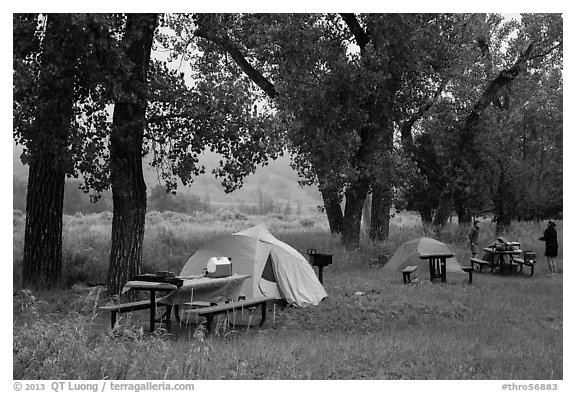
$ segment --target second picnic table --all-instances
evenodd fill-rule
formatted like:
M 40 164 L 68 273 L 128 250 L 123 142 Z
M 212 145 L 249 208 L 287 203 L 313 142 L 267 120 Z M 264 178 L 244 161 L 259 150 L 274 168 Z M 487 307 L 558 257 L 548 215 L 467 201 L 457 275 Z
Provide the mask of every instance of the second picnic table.
M 454 256 L 454 253 L 430 253 L 428 254 L 423 254 L 419 255 L 420 259 L 424 259 L 428 260 L 429 264 L 430 276 L 430 280 L 432 281 L 437 278 L 440 278 L 442 282 L 446 282 L 446 260 Z
M 494 248 L 484 248 L 483 250 L 487 252 L 493 253 L 496 257 L 496 261 L 493 261 L 494 265 L 499 266 L 499 272 L 502 273 L 505 271 L 506 261 L 506 256 L 508 256 L 509 262 L 509 272 L 512 273 L 514 269 L 513 270 L 514 264 L 514 256 L 520 255 L 524 252 L 521 250 L 501 250 Z

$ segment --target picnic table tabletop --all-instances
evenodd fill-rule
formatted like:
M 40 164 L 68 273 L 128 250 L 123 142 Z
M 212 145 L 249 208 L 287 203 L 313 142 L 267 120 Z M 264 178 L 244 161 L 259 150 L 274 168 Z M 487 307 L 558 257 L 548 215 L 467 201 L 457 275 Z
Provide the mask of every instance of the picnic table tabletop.
M 523 251 L 521 250 L 498 250 L 490 248 L 483 248 L 484 251 L 489 252 L 505 255 L 517 255 L 522 254 Z
M 128 291 L 132 289 L 145 290 L 175 290 L 179 287 L 173 284 L 161 282 L 142 281 L 136 280 L 132 280 L 134 281 L 129 281 L 125 284 L 123 288 L 122 293 L 126 293 Z
M 184 279 L 182 286 L 169 293 L 163 298 L 159 299 L 159 303 L 175 305 L 196 301 L 201 301 L 206 302 L 217 303 L 230 300 L 237 300 L 245 280 L 251 276 L 236 274 L 230 276 L 217 278 L 201 277 L 196 277 L 190 278 L 180 277 Z
M 428 253 L 424 254 L 420 254 L 419 257 L 422 259 L 441 258 L 450 258 L 454 256 L 454 253 Z

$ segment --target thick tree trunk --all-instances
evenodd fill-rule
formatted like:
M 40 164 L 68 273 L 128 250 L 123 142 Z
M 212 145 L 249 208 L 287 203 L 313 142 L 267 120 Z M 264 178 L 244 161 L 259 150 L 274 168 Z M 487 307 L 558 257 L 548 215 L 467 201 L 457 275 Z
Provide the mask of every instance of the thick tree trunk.
M 472 214 L 471 210 L 468 206 L 469 204 L 469 200 L 470 196 L 462 198 L 457 198 L 456 203 L 456 210 L 458 217 L 458 225 L 468 226 L 471 224 L 472 218 Z
M 445 225 L 452 214 L 453 201 L 453 197 L 450 191 L 449 192 L 446 188 L 441 194 L 440 198 L 440 202 L 438 207 L 435 213 L 432 224 L 436 227 L 441 227 Z
M 469 209 L 462 207 L 463 208 L 459 208 L 457 212 L 458 216 L 458 224 L 461 225 L 465 226 L 469 226 L 472 220 L 472 215 Z
M 363 232 L 369 234 L 372 220 L 372 215 L 371 211 L 372 207 L 372 194 L 368 193 L 365 200 L 363 208 L 362 218 L 363 228 Z
M 378 136 L 379 143 L 377 145 L 378 149 L 375 155 L 375 171 L 371 178 L 372 194 L 371 221 L 369 237 L 373 240 L 380 241 L 387 240 L 389 233 L 390 213 L 393 198 L 392 171 L 393 163 L 391 159 L 391 155 L 393 150 L 393 126 L 386 113 L 392 113 L 393 109 L 389 104 L 381 108 L 376 107 L 372 109 L 371 118 L 376 119 L 381 126 Z
M 26 201 L 26 218 L 23 265 L 23 286 L 27 288 L 51 288 L 57 285 L 61 273 L 62 259 L 62 221 L 64 188 L 65 176 L 64 172 L 53 168 L 53 163 L 50 154 L 36 160 L 30 165 L 28 183 L 28 189 Z
M 341 201 L 337 191 L 333 188 L 329 187 L 319 187 L 323 200 L 326 213 L 328 220 L 331 233 L 342 233 L 343 223 L 344 218 L 342 213 L 341 204 L 340 206 Z
M 369 187 L 367 179 L 360 179 L 349 187 L 345 194 L 346 199 L 342 234 L 341 241 L 344 246 L 348 249 L 354 249 L 358 247 L 360 242 L 361 223 L 363 206 L 368 192 Z
M 512 213 L 508 207 L 508 191 L 509 184 L 507 184 L 506 175 L 506 171 L 503 165 L 502 165 L 496 194 L 493 202 L 494 204 L 494 213 L 496 224 L 496 234 L 499 235 L 503 234 L 511 225 L 511 213 Z
M 78 53 L 74 45 L 74 29 L 67 14 L 50 14 L 47 18 L 47 24 L 41 63 L 37 109 L 31 131 L 30 142 L 27 147 L 29 151 L 29 177 L 28 181 L 23 263 L 23 286 L 30 288 L 52 288 L 57 285 L 61 273 L 62 259 L 62 222 L 64 187 L 66 169 L 70 166 L 67 157 L 67 148 L 73 110 L 74 78 L 74 69 Z
M 147 100 L 146 78 L 155 28 L 157 23 L 157 14 L 129 14 L 124 41 L 126 45 L 127 56 L 134 66 L 128 79 L 122 86 L 122 92 L 115 103 L 110 148 L 111 176 L 113 199 L 113 215 L 110 259 L 107 284 L 109 295 L 119 294 L 124 284 L 134 275 L 140 273 L 142 261 L 142 247 L 144 235 L 146 207 L 146 189 L 142 169 L 142 148 Z
M 389 235 L 390 212 L 392 205 L 392 190 L 390 186 L 386 184 L 376 184 L 378 185 L 373 185 L 371 217 L 372 217 L 370 228 L 370 239 L 378 241 L 382 241 L 387 239 Z
M 432 209 L 428 208 L 421 208 L 419 211 L 421 219 L 423 225 L 431 225 L 433 220 Z

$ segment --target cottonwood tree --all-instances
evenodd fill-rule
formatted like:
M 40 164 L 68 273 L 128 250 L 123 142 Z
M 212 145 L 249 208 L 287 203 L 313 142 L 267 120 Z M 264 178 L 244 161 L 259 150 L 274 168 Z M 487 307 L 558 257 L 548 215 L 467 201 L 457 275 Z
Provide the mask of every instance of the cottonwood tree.
M 434 225 L 443 225 L 451 213 L 458 195 L 469 195 L 474 179 L 474 173 L 480 172 L 482 156 L 479 151 L 479 132 L 482 128 L 483 115 L 488 109 L 507 110 L 513 97 L 512 89 L 524 75 L 545 67 L 548 61 L 557 64 L 561 59 L 562 37 L 560 15 L 549 14 L 544 16 L 525 15 L 518 28 L 516 38 L 509 41 L 508 49 L 502 55 L 496 50 L 502 46 L 495 45 L 490 62 L 494 62 L 499 66 L 487 66 L 481 62 L 473 63 L 472 67 L 482 67 L 485 75 L 477 77 L 472 84 L 460 82 L 459 87 L 461 92 L 464 86 L 476 86 L 465 94 L 455 94 L 455 103 L 461 108 L 467 108 L 456 121 L 455 126 L 448 129 L 446 143 L 444 147 L 446 167 L 445 175 L 446 181 L 434 219 Z M 502 220 L 503 225 L 497 226 L 501 230 L 509 221 L 509 214 L 497 206 L 496 221 Z M 499 38 L 510 32 L 506 24 L 501 30 L 497 29 L 493 37 Z M 507 182 L 506 168 L 502 168 L 505 173 L 498 178 L 503 182 Z M 503 183 L 498 188 L 503 191 L 511 188 Z M 500 201 L 507 200 L 502 195 Z M 506 162 L 504 157 L 501 162 Z
M 540 76 L 529 77 L 522 85 L 522 92 L 517 93 L 523 97 L 530 97 L 523 103 L 519 99 L 513 110 L 514 123 L 509 126 L 513 129 L 515 138 L 512 142 L 516 149 L 517 170 L 512 178 L 519 182 L 519 203 L 515 212 L 516 218 L 523 220 L 539 220 L 545 217 L 558 217 L 562 215 L 563 197 L 563 172 L 562 168 L 563 158 L 563 81 L 561 68 L 553 68 L 542 72 Z
M 159 176 L 164 182 L 167 192 L 175 192 L 178 181 L 186 185 L 192 183 L 196 175 L 205 172 L 197 157 L 205 150 L 209 149 L 225 156 L 213 173 L 222 178 L 228 192 L 241 186 L 244 177 L 255 170 L 257 164 L 264 161 L 274 148 L 269 138 L 270 118 L 256 115 L 253 109 L 253 101 L 250 96 L 235 90 L 219 88 L 209 83 L 209 75 L 201 75 L 192 87 L 186 85 L 183 74 L 167 67 L 165 63 L 157 61 L 150 64 L 150 55 L 158 16 L 152 14 L 134 15 L 128 14 L 123 44 L 127 58 L 133 65 L 120 85 L 120 94 L 116 97 L 110 145 L 110 170 L 114 209 L 112 240 L 108 278 L 108 294 L 117 294 L 128 279 L 140 272 L 146 208 L 146 187 L 142 174 L 142 155 L 149 154 L 152 158 L 151 165 L 158 169 Z M 157 39 L 162 43 L 168 43 L 169 39 L 160 35 Z
M 146 112 L 148 101 L 148 91 L 147 80 L 153 40 L 158 21 L 158 14 L 128 14 L 122 44 L 121 44 L 131 68 L 124 74 L 119 75 L 123 78 L 116 82 L 117 91 L 115 99 L 110 144 L 110 175 L 113 203 L 113 212 L 111 246 L 107 285 L 108 294 L 118 294 L 125 283 L 131 277 L 140 273 L 142 261 L 142 246 L 144 235 L 147 195 L 142 166 L 142 148 L 146 123 Z
M 307 90 L 311 94 L 306 97 L 302 85 L 318 84 L 315 78 L 338 78 L 328 70 L 334 67 L 334 62 L 324 62 L 321 53 L 334 58 L 341 58 L 341 63 L 345 64 L 342 50 L 337 51 L 339 44 L 327 43 L 320 30 L 309 29 L 318 16 L 312 15 L 284 16 L 283 15 L 202 15 L 195 18 L 199 28 L 188 34 L 205 39 L 201 42 L 206 52 L 211 50 L 231 57 L 242 71 L 253 80 L 274 103 L 284 124 L 294 129 L 309 130 L 308 149 L 295 153 L 295 161 L 300 172 L 311 174 L 305 181 L 318 182 L 326 205 L 331 228 L 335 233 L 341 230 L 342 215 L 339 204 L 340 200 L 338 182 L 343 183 L 345 166 L 337 163 L 345 163 L 342 146 L 350 142 L 342 130 L 352 123 L 345 116 L 355 116 L 355 112 L 337 102 L 339 94 L 336 86 L 332 92 L 313 88 Z M 325 70 L 316 69 L 317 74 L 312 75 L 308 70 L 317 60 L 326 65 Z M 299 136 L 292 134 L 291 146 L 304 146 L 294 141 Z M 315 117 L 317 113 L 326 122 L 322 126 Z M 332 112 L 332 117 L 326 116 L 326 111 Z M 309 173 L 308 168 L 316 168 Z M 299 91 L 293 86 L 300 86 Z M 339 121 L 333 116 L 339 116 Z
M 448 37 L 453 33 L 453 16 L 355 15 L 275 15 L 209 16 L 217 20 L 210 29 L 201 25 L 195 34 L 212 42 L 233 59 L 253 80 L 274 102 L 279 111 L 287 118 L 291 119 L 289 137 L 295 163 L 306 182 L 317 182 L 323 195 L 331 228 L 335 231 L 341 230 L 343 243 L 354 248 L 359 242 L 362 207 L 368 191 L 374 192 L 371 237 L 380 239 L 387 236 L 389 211 L 392 201 L 395 178 L 394 169 L 396 160 L 393 147 L 394 124 L 399 123 L 398 108 L 416 108 L 430 91 L 436 95 L 438 88 L 439 73 L 447 59 L 451 42 L 445 38 L 446 44 L 437 44 L 441 35 Z M 406 105 L 406 95 L 401 104 L 397 97 L 406 85 L 419 95 Z M 339 205 L 343 196 L 346 201 L 343 215 Z M 352 45 L 361 49 L 357 54 L 349 52 Z M 405 110 L 404 116 L 413 115 L 411 111 Z
M 113 226 L 109 282 L 109 293 L 117 293 L 129 275 L 139 271 L 144 224 L 145 200 L 145 186 L 141 176 L 142 156 L 147 153 L 154 154 L 153 165 L 157 166 L 169 190 L 174 188 L 176 177 L 186 184 L 194 180 L 192 175 L 203 170 L 194 159 L 207 147 L 226 155 L 216 172 L 231 189 L 240 185 L 243 177 L 255 169 L 255 165 L 268 155 L 263 152 L 270 147 L 267 130 L 268 118 L 257 115 L 253 109 L 253 100 L 245 94 L 231 94 L 205 86 L 194 93 L 183 82 L 183 77 L 159 63 L 152 64 L 152 72 L 146 72 L 150 66 L 148 60 L 156 18 L 152 15 L 70 15 L 45 18 L 54 23 L 54 27 L 42 36 L 45 49 L 33 41 L 37 26 L 38 16 L 20 16 L 15 26 L 15 139 L 28 147 L 23 158 L 31 163 L 45 156 L 58 161 L 46 169 L 55 168 L 63 186 L 64 175 L 83 176 L 83 190 L 102 191 L 113 185 L 116 222 Z M 55 223 L 50 233 L 57 234 L 54 238 L 39 238 L 55 253 L 49 264 L 34 261 L 33 266 L 42 271 L 32 279 L 39 283 L 47 282 L 45 270 L 50 270 L 51 283 L 58 279 L 61 254 L 61 228 L 62 216 L 61 208 L 49 213 Z M 74 108 L 70 127 L 62 121 L 62 132 L 56 127 L 40 131 L 30 126 L 39 118 L 68 113 L 56 109 L 59 83 L 69 77 L 74 84 L 72 90 L 66 90 L 61 100 Z M 61 205 L 61 196 L 28 191 L 30 198 L 36 198 L 43 215 L 50 204 Z M 46 231 L 30 213 L 30 229 Z M 49 96 L 50 109 L 44 113 L 43 95 Z M 109 108 L 114 103 L 113 121 L 109 122 Z M 46 87 L 38 83 L 38 75 L 45 79 Z M 46 54 L 44 63 L 39 62 L 43 49 Z M 252 140 L 251 131 L 260 126 Z M 28 203 L 30 210 L 37 204 Z M 33 90 L 38 84 L 43 89 Z M 53 254 L 47 253 L 44 260 Z
M 89 101 L 100 94 L 95 87 L 101 68 L 102 47 L 97 39 L 100 35 L 101 17 L 79 14 L 13 14 L 14 64 L 14 137 L 16 142 L 24 146 L 22 161 L 30 166 L 26 202 L 26 221 L 23 266 L 23 285 L 27 287 L 51 288 L 57 285 L 61 270 L 62 244 L 62 216 L 65 177 L 77 175 L 76 157 L 82 149 L 82 131 L 89 120 L 79 121 L 80 102 Z

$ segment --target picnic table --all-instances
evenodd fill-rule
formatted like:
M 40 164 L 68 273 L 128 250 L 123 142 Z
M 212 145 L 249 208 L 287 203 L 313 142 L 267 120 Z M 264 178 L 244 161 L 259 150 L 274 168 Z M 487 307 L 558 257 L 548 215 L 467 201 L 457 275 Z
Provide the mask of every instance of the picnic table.
M 454 256 L 454 253 L 432 253 L 428 254 L 421 254 L 419 259 L 424 259 L 428 260 L 429 264 L 430 276 L 430 280 L 432 281 L 437 278 L 440 278 L 442 282 L 446 282 L 446 260 Z
M 483 248 L 484 251 L 493 253 L 495 261 L 494 260 L 492 264 L 499 267 L 499 271 L 502 275 L 506 270 L 506 259 L 508 259 L 508 270 L 511 274 L 513 272 L 516 264 L 514 257 L 522 254 L 522 250 L 509 250 L 493 248 Z
M 179 277 L 183 281 L 181 286 L 165 282 L 157 282 L 134 280 L 127 282 L 123 288 L 122 293 L 132 290 L 149 291 L 149 300 L 131 303 L 100 307 L 112 312 L 112 326 L 114 326 L 116 313 L 146 309 L 150 309 L 150 332 L 154 332 L 156 321 L 156 308 L 162 306 L 166 307 L 166 312 L 160 321 L 170 324 L 171 312 L 174 307 L 176 320 L 179 320 L 179 306 L 184 304 L 189 305 L 201 305 L 210 306 L 225 302 L 232 302 L 238 300 L 243 282 L 249 275 L 236 275 L 218 278 L 211 278 L 199 276 Z M 167 292 L 164 296 L 157 298 L 156 292 Z

